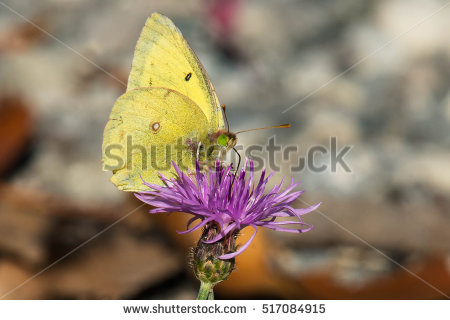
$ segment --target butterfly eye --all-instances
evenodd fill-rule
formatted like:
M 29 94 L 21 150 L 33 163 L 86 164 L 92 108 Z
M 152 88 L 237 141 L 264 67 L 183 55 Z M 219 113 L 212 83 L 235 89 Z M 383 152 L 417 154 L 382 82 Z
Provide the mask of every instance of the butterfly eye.
M 224 134 L 222 134 L 218 137 L 217 142 L 218 144 L 223 147 L 226 147 L 228 143 L 228 137 Z

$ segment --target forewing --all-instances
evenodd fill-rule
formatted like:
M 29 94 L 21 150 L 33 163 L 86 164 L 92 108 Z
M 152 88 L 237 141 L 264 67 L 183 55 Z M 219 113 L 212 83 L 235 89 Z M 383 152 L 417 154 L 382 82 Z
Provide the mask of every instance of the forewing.
M 210 131 L 214 132 L 224 126 L 218 98 L 204 68 L 178 29 L 170 19 L 155 12 L 147 21 L 142 31 L 136 47 L 130 75 L 128 81 L 127 91 L 143 87 L 163 87 L 174 90 L 188 97 L 197 104 L 206 116 L 210 126 Z

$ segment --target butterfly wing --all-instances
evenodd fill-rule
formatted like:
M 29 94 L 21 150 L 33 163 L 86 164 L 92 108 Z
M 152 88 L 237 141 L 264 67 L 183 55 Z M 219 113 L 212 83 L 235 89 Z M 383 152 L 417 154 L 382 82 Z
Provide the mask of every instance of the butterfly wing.
M 128 91 L 116 101 L 104 131 L 102 151 L 102 157 L 103 171 L 114 171 L 111 180 L 120 190 L 131 191 L 143 191 L 148 189 L 141 180 L 152 183 L 162 184 L 157 172 L 163 173 L 166 177 L 173 177 L 174 171 L 170 162 L 174 161 L 182 170 L 195 169 L 195 161 L 196 155 L 188 141 L 198 141 L 207 138 L 209 126 L 208 119 L 202 110 L 189 98 L 171 89 L 170 88 L 144 88 Z
M 203 66 L 184 38 L 179 30 L 170 19 L 158 13 L 154 13 L 148 19 L 142 31 L 136 47 L 130 75 L 128 81 L 127 91 L 143 87 L 165 87 L 176 91 L 188 97 L 197 104 L 206 116 L 210 126 L 209 132 L 216 132 L 218 128 L 224 128 L 219 102 L 216 94 Z

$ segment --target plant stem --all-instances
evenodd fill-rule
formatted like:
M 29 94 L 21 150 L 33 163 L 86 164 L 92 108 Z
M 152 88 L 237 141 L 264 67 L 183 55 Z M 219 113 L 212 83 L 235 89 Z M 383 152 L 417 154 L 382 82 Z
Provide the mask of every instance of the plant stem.
M 214 300 L 213 287 L 211 283 L 209 283 L 201 282 L 200 288 L 199 291 L 197 298 L 197 300 Z
M 214 295 L 213 288 L 211 288 L 208 296 L 208 300 L 214 300 Z

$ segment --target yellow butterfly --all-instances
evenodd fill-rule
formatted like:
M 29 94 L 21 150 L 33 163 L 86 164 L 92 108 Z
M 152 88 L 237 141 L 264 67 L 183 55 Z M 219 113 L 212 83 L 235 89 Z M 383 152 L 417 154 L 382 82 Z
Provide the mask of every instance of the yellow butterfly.
M 158 172 L 170 177 L 173 172 L 171 160 L 181 168 L 194 170 L 197 159 L 203 163 L 209 163 L 222 158 L 226 152 L 236 144 L 236 135 L 224 129 L 224 123 L 218 98 L 204 68 L 178 29 L 170 19 L 158 13 L 154 13 L 147 21 L 138 40 L 126 91 L 115 103 L 104 131 L 102 150 L 102 160 L 103 170 L 113 172 L 111 180 L 120 190 L 131 191 L 143 191 L 149 189 L 142 183 L 142 179 L 147 182 L 161 184 Z

